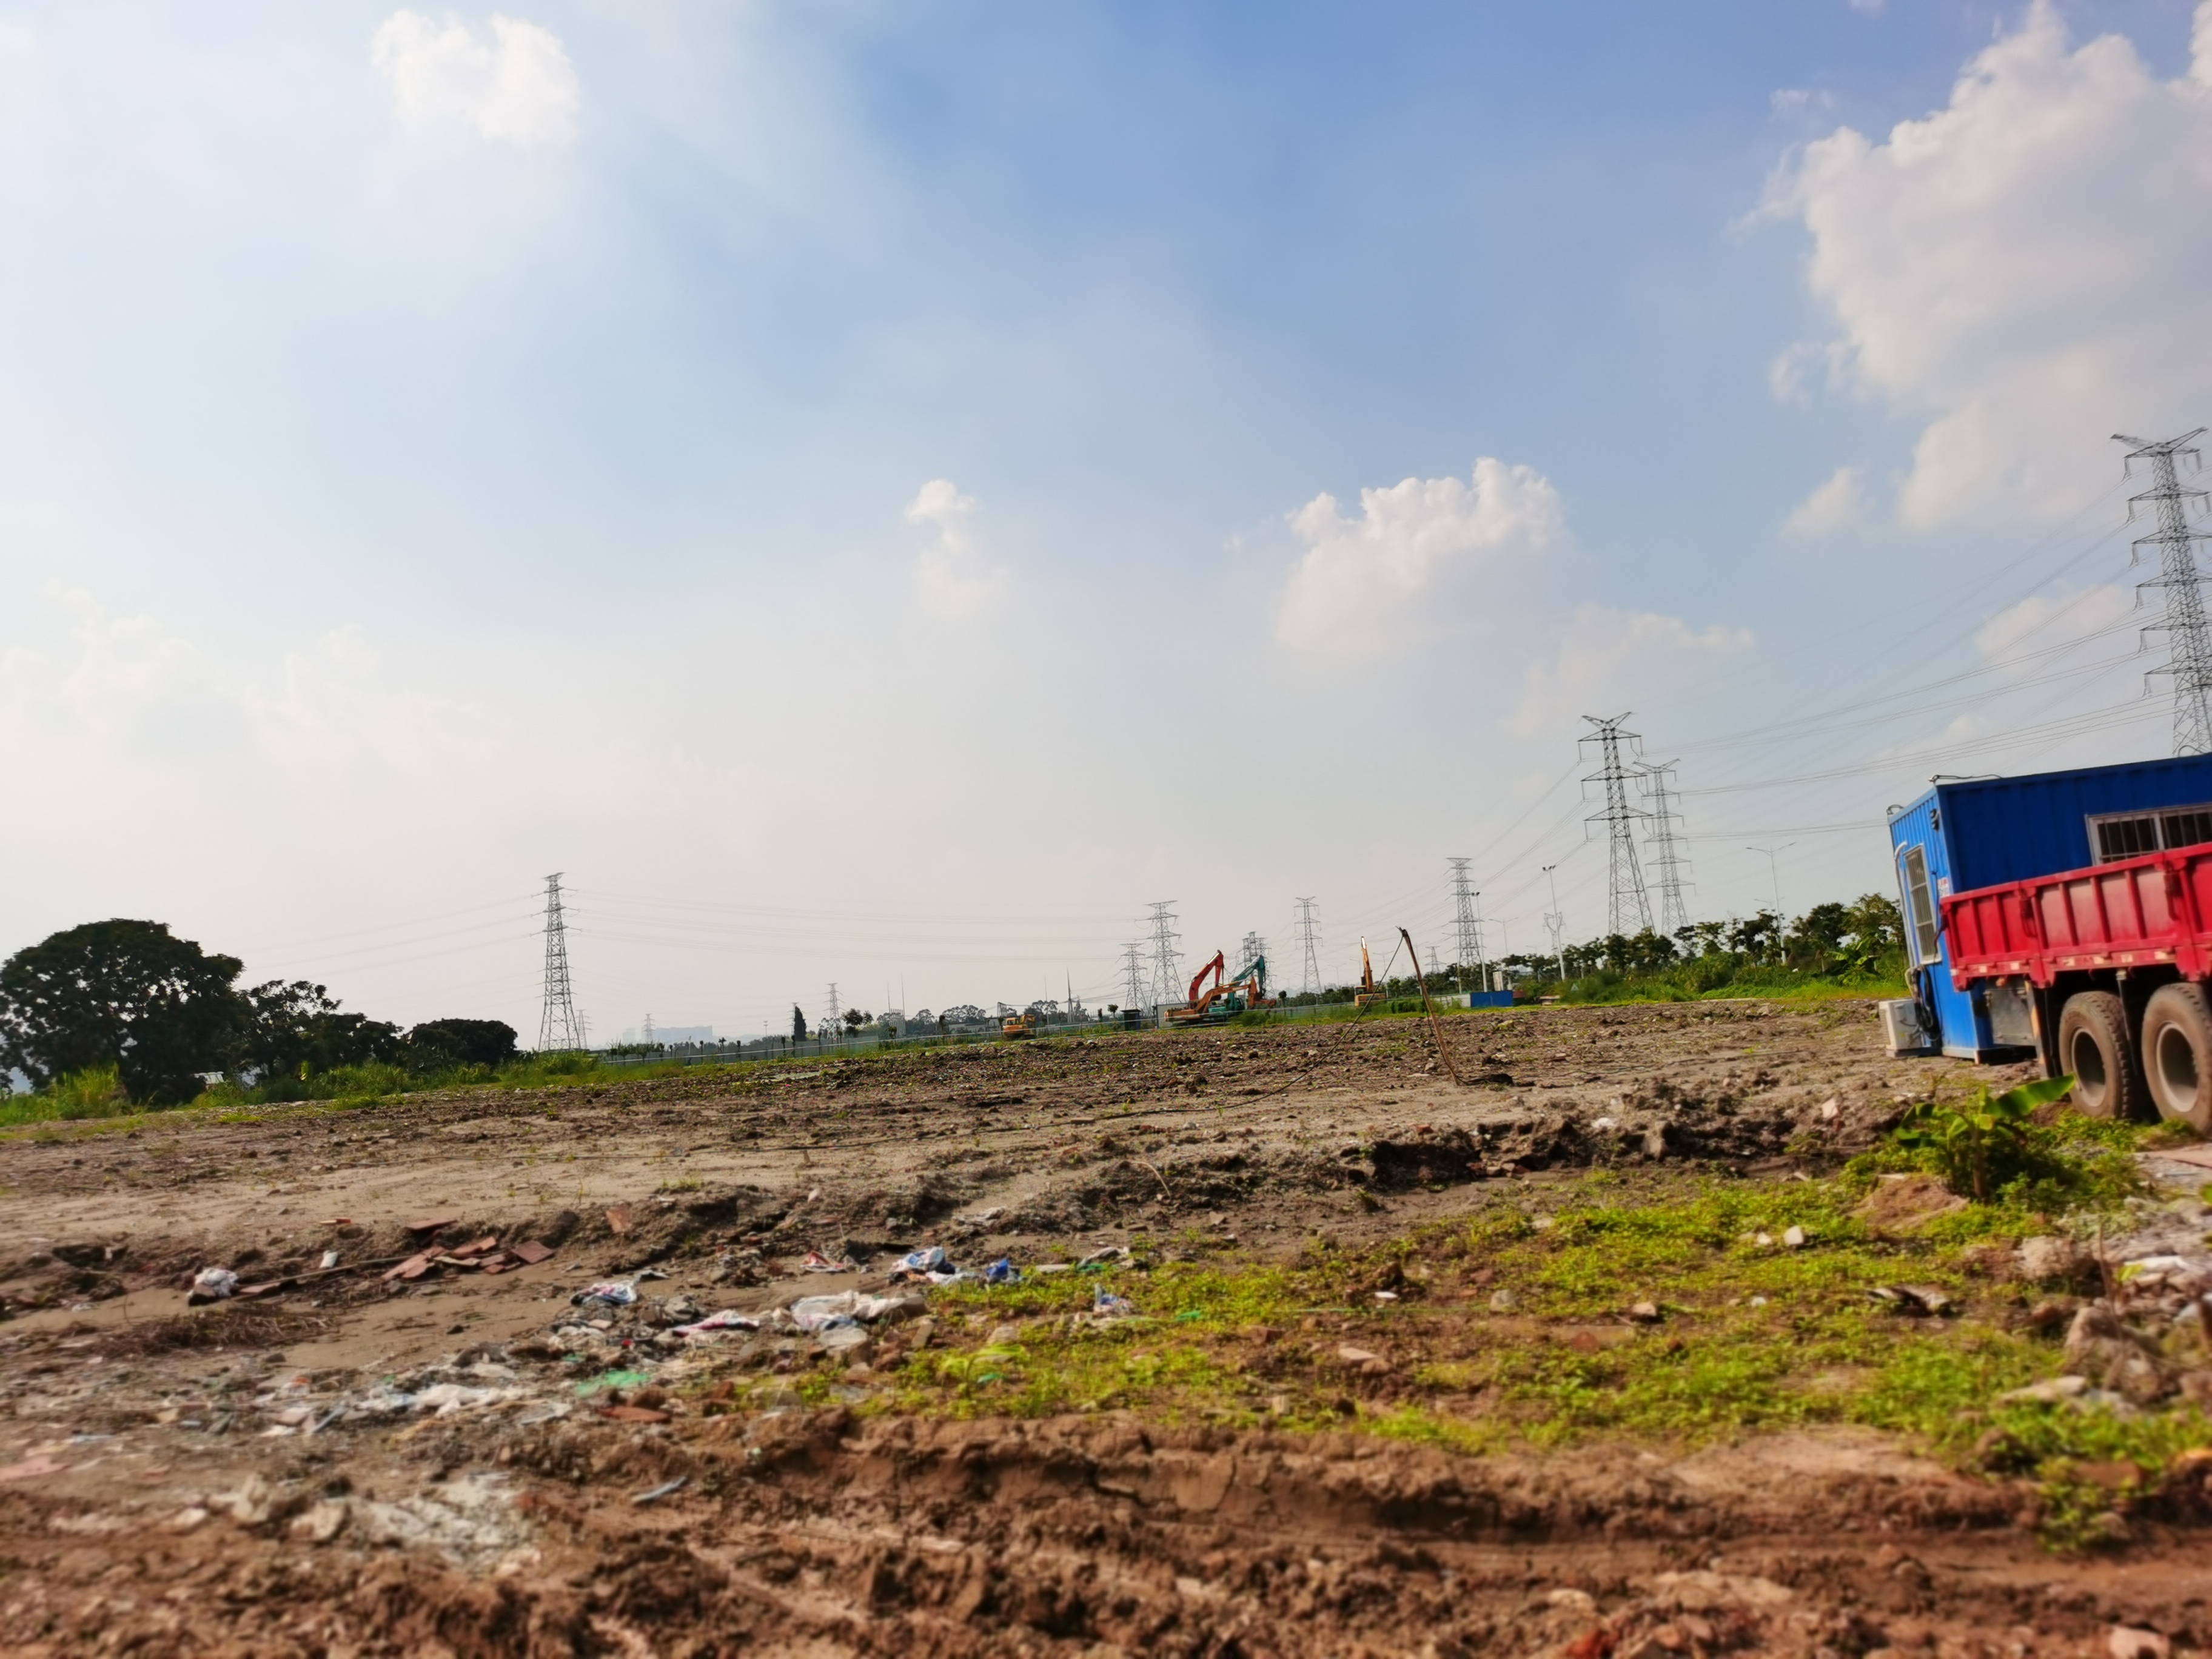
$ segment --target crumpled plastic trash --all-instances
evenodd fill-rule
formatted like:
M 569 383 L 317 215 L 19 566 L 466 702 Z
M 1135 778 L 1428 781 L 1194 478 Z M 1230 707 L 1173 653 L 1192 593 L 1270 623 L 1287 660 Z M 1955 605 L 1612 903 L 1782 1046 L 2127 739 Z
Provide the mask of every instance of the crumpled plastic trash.
M 580 1306 L 596 1302 L 614 1307 L 635 1304 L 639 1299 L 635 1280 L 618 1280 L 595 1284 L 571 1296 L 572 1304 Z
M 1089 1269 L 1129 1262 L 1133 1259 L 1132 1253 L 1127 1246 L 1107 1246 L 1085 1255 L 1077 1264 L 1079 1268 Z
M 902 1258 L 893 1271 L 901 1273 L 927 1273 L 947 1271 L 951 1267 L 948 1254 L 943 1246 L 930 1246 L 915 1251 Z
M 986 1266 L 982 1274 L 983 1282 L 988 1285 L 1012 1284 L 1021 1282 L 1022 1271 L 1012 1262 L 1010 1258 L 1002 1258 Z
M 815 1333 L 842 1325 L 874 1322 L 895 1312 L 911 1313 L 920 1305 L 918 1299 L 893 1296 L 874 1296 L 852 1290 L 836 1294 L 799 1298 L 782 1312 L 790 1323 L 803 1332 Z
M 801 1264 L 802 1271 L 814 1273 L 851 1273 L 859 1271 L 856 1264 L 849 1260 L 834 1260 L 815 1251 L 809 1251 Z
M 759 1316 L 740 1313 L 735 1310 L 726 1310 L 718 1311 L 694 1322 L 672 1328 L 677 1334 L 685 1336 L 727 1329 L 757 1330 L 763 1322 Z
M 211 1267 L 202 1269 L 196 1276 L 192 1284 L 192 1294 L 204 1301 L 226 1300 L 235 1294 L 240 1282 L 237 1273 L 227 1268 Z
M 1096 1289 L 1092 1314 L 1095 1318 L 1121 1317 L 1133 1315 L 1136 1310 L 1133 1303 L 1100 1286 Z

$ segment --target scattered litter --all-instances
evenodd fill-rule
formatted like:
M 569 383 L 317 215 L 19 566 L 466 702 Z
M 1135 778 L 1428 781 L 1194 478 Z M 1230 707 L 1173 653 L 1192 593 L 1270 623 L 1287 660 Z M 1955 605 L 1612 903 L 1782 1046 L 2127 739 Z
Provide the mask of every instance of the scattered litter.
M 1874 1298 L 1893 1306 L 1899 1311 L 1912 1315 L 1939 1315 L 1954 1306 L 1954 1298 L 1938 1286 L 1924 1285 L 1897 1285 L 1872 1287 L 1868 1293 Z
M 1385 1290 L 1373 1291 L 1373 1298 L 1379 1303 L 1395 1303 L 1400 1299 L 1397 1292 Z
M 1337 1358 L 1345 1364 L 1363 1367 L 1380 1361 L 1380 1356 L 1370 1351 L 1349 1345 L 1341 1345 L 1337 1351 Z
M 987 1285 L 1018 1284 L 1022 1279 L 1022 1272 L 1006 1257 L 988 1265 L 983 1271 L 983 1280 Z
M 1136 1312 L 1133 1303 L 1100 1286 L 1096 1289 L 1092 1313 L 1093 1318 L 1112 1318 L 1131 1316 Z
M 2111 1659 L 2169 1659 L 2171 1644 L 2165 1635 L 2144 1628 L 2115 1626 L 2109 1634 L 2107 1646 Z
M 619 1370 L 605 1373 L 599 1376 L 578 1383 L 575 1390 L 578 1395 L 586 1397 L 592 1394 L 612 1389 L 626 1389 L 641 1386 L 652 1381 L 650 1374 L 640 1370 Z
M 847 1273 L 859 1271 L 857 1265 L 850 1260 L 834 1260 L 818 1252 L 810 1250 L 802 1261 L 801 1267 L 803 1272 L 829 1273 Z M 941 1256 L 941 1250 L 937 1253 Z
M 1092 1252 L 1080 1259 L 1077 1265 L 1080 1268 L 1097 1268 L 1131 1262 L 1133 1257 L 1132 1253 L 1127 1246 L 1109 1246 Z
M 637 1505 L 651 1504 L 674 1494 L 685 1487 L 689 1481 L 689 1476 L 678 1476 L 634 1496 L 631 1501 Z
M 1816 1109 L 1818 1116 L 1825 1121 L 1834 1121 L 1839 1115 L 1839 1097 L 1831 1097 Z
M 1064 1262 L 1050 1262 L 1033 1265 L 1030 1271 L 1038 1274 L 1054 1274 L 1074 1271 L 1074 1264 Z
M 1754 1234 L 1753 1243 L 1759 1248 L 1768 1248 L 1772 1246 L 1775 1242 L 1771 1235 L 1761 1230 Z
M 923 1305 L 918 1297 L 908 1296 L 875 1296 L 853 1290 L 834 1294 L 799 1298 L 783 1311 L 783 1316 L 799 1330 L 811 1334 L 854 1323 L 873 1323 L 892 1316 L 905 1317 L 920 1312 Z
M 324 1270 L 333 1269 L 338 1266 L 340 1259 L 339 1254 L 335 1249 L 323 1252 L 319 1261 L 319 1267 Z
M 1808 1241 L 1808 1237 L 1802 1226 L 1793 1224 L 1785 1231 L 1781 1239 L 1785 1248 L 1800 1249 L 1804 1247 Z
M 1996 1397 L 1996 1403 L 2059 1403 L 2081 1396 L 2089 1389 L 2088 1379 L 2079 1376 L 2062 1376 L 2002 1393 Z
M 226 1268 L 212 1267 L 202 1269 L 195 1277 L 187 1298 L 187 1305 L 198 1305 L 230 1298 L 236 1293 L 239 1283 L 237 1273 Z
M 1628 1311 L 1629 1319 L 1644 1323 L 1656 1323 L 1662 1319 L 1662 1313 L 1658 1305 L 1652 1301 L 1644 1300 L 1633 1304 Z
M 632 1224 L 632 1209 L 629 1204 L 617 1204 L 606 1208 L 604 1217 L 611 1229 L 618 1235 L 627 1233 Z
M 759 1316 L 726 1309 L 690 1323 L 672 1328 L 677 1334 L 688 1337 L 696 1334 L 730 1329 L 751 1331 L 759 1329 L 762 1321 Z
M 930 1246 L 910 1253 L 900 1260 L 894 1269 L 895 1273 L 925 1274 L 948 1270 L 951 1265 L 948 1254 L 942 1246 Z
M 596 1303 L 610 1306 L 629 1306 L 639 1301 L 635 1279 L 608 1281 L 595 1284 L 571 1296 L 572 1305 L 580 1306 Z
M 1749 1301 L 1749 1306 L 1755 1308 L 1764 1307 L 1769 1304 L 1769 1298 L 1763 1295 L 1753 1295 Z

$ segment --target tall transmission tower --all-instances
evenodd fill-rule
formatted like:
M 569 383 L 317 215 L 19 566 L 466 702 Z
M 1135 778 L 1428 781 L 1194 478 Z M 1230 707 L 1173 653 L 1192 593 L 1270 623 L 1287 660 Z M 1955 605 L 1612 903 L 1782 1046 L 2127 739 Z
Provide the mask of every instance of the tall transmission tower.
M 1302 991 L 1306 994 L 1316 994 L 1322 989 L 1322 976 L 1319 964 L 1320 935 L 1315 897 L 1301 897 L 1297 900 L 1299 909 L 1297 927 L 1299 946 L 1302 956 Z
M 1266 940 L 1255 931 L 1248 931 L 1240 945 L 1240 971 L 1263 959 L 1266 954 Z
M 1483 929 L 1479 908 L 1480 893 L 1471 886 L 1471 857 L 1452 857 L 1448 860 L 1452 873 L 1455 947 L 1455 964 L 1462 967 L 1484 965 Z
M 2187 526 L 2188 501 L 2207 501 L 2207 491 L 2182 487 L 2178 481 L 2177 456 L 2189 456 L 2194 467 L 2201 460 L 2192 441 L 2206 430 L 2203 428 L 2161 442 L 2116 434 L 2114 440 L 2131 447 L 2125 460 L 2130 477 L 2138 459 L 2148 462 L 2153 488 L 2130 499 L 2130 520 L 2147 502 L 2155 516 L 2157 530 L 2133 543 L 2138 561 L 2146 547 L 2158 550 L 2160 575 L 2140 586 L 2163 588 L 2165 621 L 2145 632 L 2164 632 L 2168 635 L 2169 665 L 2153 672 L 2172 678 L 2174 695 L 2172 752 L 2177 756 L 2212 753 L 2212 635 L 2208 630 L 2193 544 L 2207 538 Z
M 1541 866 L 1549 881 L 1553 907 L 1542 917 L 1544 926 L 1549 934 L 1553 954 L 1557 960 L 1561 981 L 1566 978 L 1563 947 L 1565 918 L 1558 900 L 1555 872 L 1558 866 L 1556 863 Z
M 1586 821 L 1607 824 L 1609 845 L 1608 932 L 1613 935 L 1630 934 L 1651 929 L 1651 913 L 1632 834 L 1634 820 L 1649 815 L 1629 802 L 1627 767 L 1623 759 L 1624 744 L 1632 754 L 1638 751 L 1641 738 L 1622 728 L 1628 714 L 1609 719 L 1584 716 L 1597 730 L 1580 741 L 1600 745 L 1601 769 L 1583 781 L 1603 785 L 1605 809 Z
M 1144 945 L 1140 940 L 1127 944 L 1123 951 L 1122 969 L 1125 981 L 1123 1008 L 1141 1009 L 1146 1002 Z
M 840 1004 L 838 987 L 836 982 L 830 982 L 827 988 L 827 1012 L 824 1022 L 825 1031 L 834 1035 L 841 1021 L 842 1010 Z
M 1157 1000 L 1164 1006 L 1184 1001 L 1177 944 L 1180 936 L 1173 930 L 1176 916 L 1170 908 L 1173 900 L 1151 903 L 1151 948 Z
M 586 1046 L 587 1040 L 574 1009 L 565 935 L 565 921 L 560 887 L 562 873 L 556 872 L 546 878 L 545 942 L 543 1010 L 538 1048 L 540 1053 L 572 1052 Z
M 1643 763 L 1637 766 L 1639 785 L 1651 804 L 1648 840 L 1657 892 L 1660 933 L 1672 937 L 1689 925 L 1683 895 L 1687 863 L 1679 850 L 1679 782 L 1670 788 L 1670 777 L 1679 762 Z

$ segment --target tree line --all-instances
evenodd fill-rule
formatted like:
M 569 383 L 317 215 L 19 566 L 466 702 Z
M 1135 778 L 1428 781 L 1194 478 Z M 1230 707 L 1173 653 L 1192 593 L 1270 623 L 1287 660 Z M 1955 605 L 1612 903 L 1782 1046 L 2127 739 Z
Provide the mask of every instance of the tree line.
M 211 1073 L 250 1085 L 380 1062 L 427 1078 L 471 1066 L 496 1066 L 516 1056 L 516 1031 L 502 1021 L 465 1018 L 432 1019 L 407 1029 L 343 1009 L 324 986 L 302 980 L 240 987 L 243 962 L 173 935 L 166 923 L 116 918 L 58 932 L 0 963 L 0 1064 L 43 1089 L 78 1073 L 112 1068 L 134 1104 L 179 1105 L 198 1096 Z

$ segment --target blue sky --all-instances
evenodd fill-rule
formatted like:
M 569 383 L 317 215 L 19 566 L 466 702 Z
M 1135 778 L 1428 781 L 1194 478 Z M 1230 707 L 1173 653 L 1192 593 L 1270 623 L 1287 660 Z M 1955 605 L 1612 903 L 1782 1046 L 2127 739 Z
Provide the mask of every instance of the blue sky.
M 1472 854 L 1505 949 L 1540 943 L 1541 865 L 1558 860 L 1570 937 L 1603 929 L 1602 849 L 1584 847 L 1571 766 L 1582 715 L 1632 709 L 1655 755 L 1680 755 L 1696 915 L 1764 903 L 1776 844 L 1790 908 L 1887 884 L 1880 811 L 1934 770 L 2021 769 L 2163 750 L 2165 714 L 2139 690 L 2116 428 L 2164 435 L 2212 418 L 2200 275 L 2212 229 L 2212 33 L 2186 4 L 1834 4 L 1788 6 L 543 5 L 514 10 L 0 7 L 0 733 L 16 757 L 0 945 L 105 914 L 146 915 L 392 1018 L 491 1012 L 536 1029 L 532 890 L 556 867 L 578 888 L 577 982 L 599 1035 L 655 1019 L 756 1032 L 836 981 L 866 1006 L 1115 993 L 1112 963 L 1150 899 L 1176 897 L 1194 958 L 1255 929 L 1284 941 L 1294 893 L 1320 896 L 1332 973 L 1367 932 L 1440 936 L 1448 854 Z

